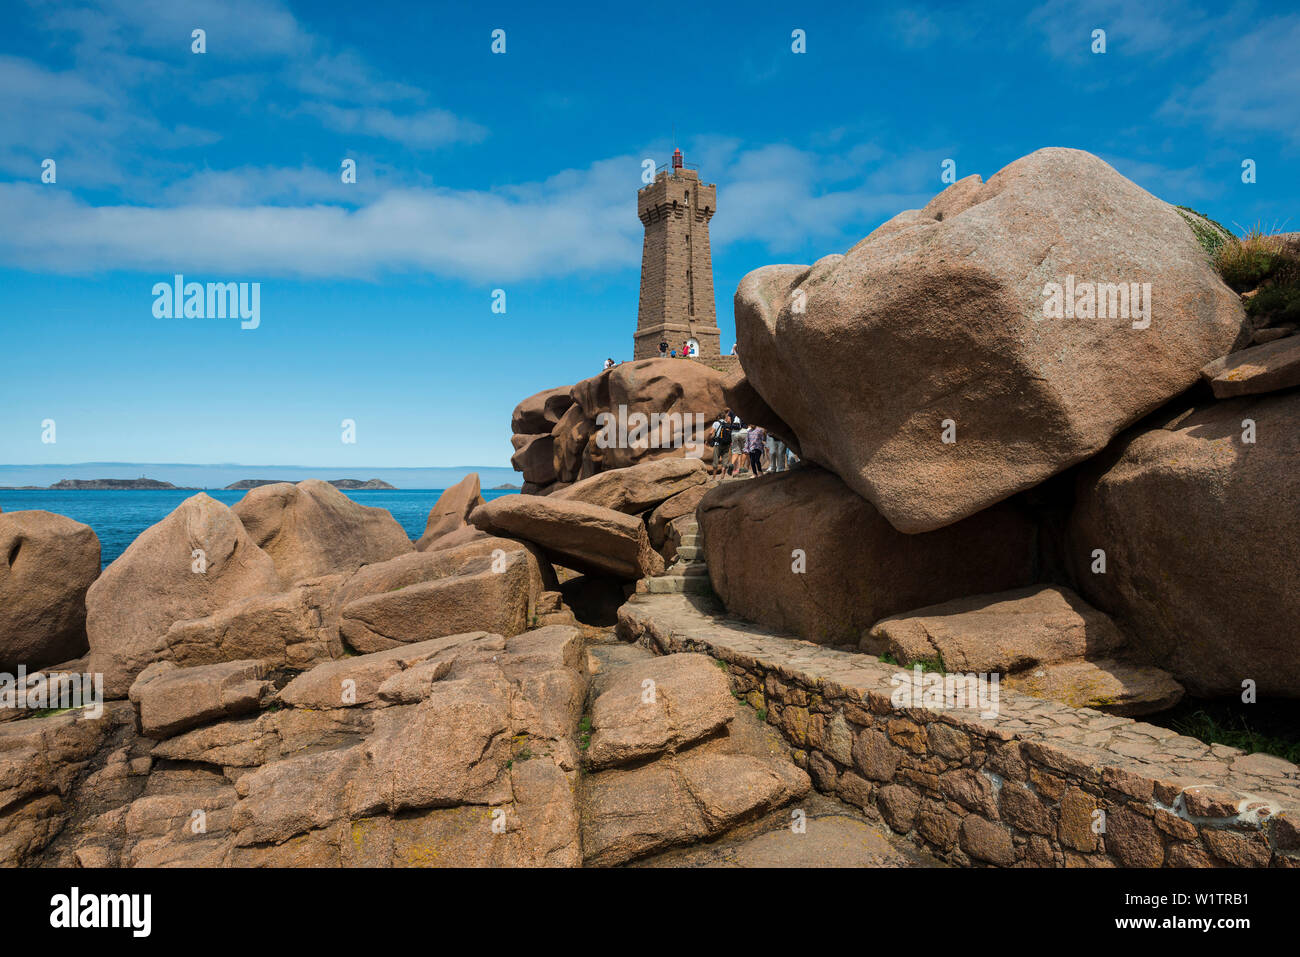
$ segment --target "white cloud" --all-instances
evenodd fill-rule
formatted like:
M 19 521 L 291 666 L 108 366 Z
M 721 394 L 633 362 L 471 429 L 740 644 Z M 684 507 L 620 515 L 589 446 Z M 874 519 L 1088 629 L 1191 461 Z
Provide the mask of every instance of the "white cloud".
M 0 55 L 0 170 L 25 179 L 33 176 L 43 156 L 54 156 L 81 187 L 117 186 L 127 198 L 145 197 L 176 173 L 167 150 L 216 142 L 221 135 L 203 127 L 205 117 L 222 129 L 232 106 L 314 121 L 329 131 L 395 143 L 418 150 L 482 140 L 488 133 L 482 126 L 431 104 L 423 90 L 383 76 L 353 50 L 342 49 L 304 27 L 280 0 L 104 0 L 95 8 L 74 0 L 33 0 L 30 28 L 46 37 L 65 69 L 51 70 L 30 59 Z M 177 81 L 197 74 L 189 36 L 196 27 L 208 32 L 200 82 Z M 160 121 L 179 112 L 196 117 L 190 124 Z
M 61 273 L 84 273 L 118 269 L 244 277 L 281 276 L 365 278 L 409 270 L 488 283 L 558 277 L 635 267 L 640 259 L 642 229 L 634 211 L 642 156 L 628 155 L 604 159 L 586 168 L 563 170 L 543 180 L 485 190 L 437 188 L 341 187 L 336 171 L 248 167 L 200 172 L 169 187 L 167 206 L 91 205 L 58 188 L 25 183 L 0 184 L 0 220 L 25 224 L 23 230 L 0 234 L 0 256 L 20 268 Z M 714 145 L 719 164 L 706 170 L 706 178 L 720 183 L 719 208 L 712 230 L 715 249 L 737 241 L 759 242 L 774 253 L 799 250 L 812 241 L 829 251 L 847 247 L 880 219 L 929 200 L 937 160 L 928 155 L 855 166 L 852 157 L 879 154 L 873 146 L 850 147 L 828 157 L 780 143 L 747 149 L 729 142 Z
M 486 129 L 475 123 L 463 120 L 448 111 L 437 109 L 420 111 L 400 116 L 385 108 L 377 107 L 342 108 L 328 103 L 308 103 L 303 106 L 303 112 L 318 118 L 324 127 L 339 133 L 356 134 L 383 139 L 417 149 L 430 149 L 454 143 L 472 143 L 481 141 L 487 134 Z

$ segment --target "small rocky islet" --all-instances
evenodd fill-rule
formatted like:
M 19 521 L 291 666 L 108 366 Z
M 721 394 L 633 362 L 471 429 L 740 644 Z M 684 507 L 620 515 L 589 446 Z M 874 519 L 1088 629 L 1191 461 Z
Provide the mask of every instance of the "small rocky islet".
M 79 709 L 0 721 L 0 862 L 16 866 L 544 866 L 824 864 L 895 866 L 1295 866 L 1300 863 L 1300 767 L 1140 721 L 1191 695 L 1300 699 L 1300 591 L 1291 580 L 1300 566 L 1300 363 L 1286 309 L 1295 238 L 1269 240 L 1280 266 L 1244 289 L 1216 225 L 1150 195 L 1086 152 L 1048 148 L 1016 161 L 986 182 L 970 176 L 813 266 L 767 266 L 745 277 L 736 293 L 738 364 L 641 359 L 523 400 L 510 423 L 524 493 L 484 501 L 476 474 L 443 492 L 414 543 L 386 511 L 358 504 L 329 482 L 257 483 L 231 508 L 199 492 L 143 534 L 101 574 L 98 542 L 90 528 L 46 511 L 0 514 L 0 671 L 103 675 L 102 715 Z M 697 456 L 705 425 L 726 406 L 783 439 L 802 459 L 794 469 L 753 480 L 715 480 Z M 612 446 L 598 439 L 606 417 L 638 412 L 658 428 Z M 964 676 L 999 677 L 997 699 L 950 701 Z M 1096 311 L 1128 281 L 1149 288 L 1124 316 Z M 1070 316 L 1044 312 L 1056 282 Z

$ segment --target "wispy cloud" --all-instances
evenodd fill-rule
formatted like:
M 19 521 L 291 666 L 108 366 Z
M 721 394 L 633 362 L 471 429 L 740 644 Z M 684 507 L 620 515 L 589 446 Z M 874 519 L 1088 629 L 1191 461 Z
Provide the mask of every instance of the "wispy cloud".
M 258 109 L 312 124 L 333 133 L 379 141 L 418 151 L 483 140 L 488 129 L 431 101 L 422 89 L 385 75 L 356 53 L 306 29 L 279 0 L 104 0 L 93 7 L 77 0 L 32 0 L 30 28 L 48 41 L 48 57 L 66 65 L 54 70 L 32 59 L 0 55 L 0 171 L 21 178 L 32 178 L 42 157 L 51 156 L 78 175 L 67 180 L 89 188 L 117 187 L 126 199 L 142 198 L 177 171 L 167 152 L 219 142 L 229 125 L 230 109 Z M 192 30 L 206 31 L 207 54 L 198 58 L 190 52 Z M 191 117 L 177 124 L 175 114 Z
M 1245 35 L 1229 41 L 1208 60 L 1208 68 L 1199 82 L 1190 84 L 1171 95 L 1162 108 L 1162 115 L 1185 119 L 1205 119 L 1216 131 L 1234 130 L 1253 134 L 1260 131 L 1274 132 L 1293 143 L 1300 142 L 1300 14 L 1266 20 Z
M 318 118 L 324 127 L 337 132 L 379 138 L 417 149 L 429 149 L 456 143 L 472 143 L 481 141 L 487 134 L 487 130 L 480 125 L 460 118 L 448 111 L 439 109 L 425 110 L 399 115 L 388 109 L 377 106 L 346 108 L 327 103 L 315 102 L 303 105 L 303 112 Z
M 634 267 L 639 260 L 642 232 L 634 208 L 642 157 L 626 154 L 542 179 L 489 190 L 368 186 L 361 193 L 341 184 L 335 171 L 252 167 L 205 171 L 179 181 L 165 191 L 170 205 L 92 205 L 58 189 L 25 183 L 0 184 L 0 220 L 24 223 L 23 231 L 0 235 L 0 255 L 21 268 L 67 273 L 113 270 L 191 271 L 312 277 L 365 278 L 408 270 L 481 281 L 551 278 Z M 783 144 L 743 146 L 733 141 L 713 141 L 696 152 L 710 157 L 709 177 L 722 184 L 712 232 L 715 248 L 742 241 L 760 243 L 775 254 L 792 251 L 811 241 L 833 251 L 861 237 L 880 219 L 929 200 L 938 159 L 931 155 L 888 157 L 872 144 L 848 145 L 832 155 Z

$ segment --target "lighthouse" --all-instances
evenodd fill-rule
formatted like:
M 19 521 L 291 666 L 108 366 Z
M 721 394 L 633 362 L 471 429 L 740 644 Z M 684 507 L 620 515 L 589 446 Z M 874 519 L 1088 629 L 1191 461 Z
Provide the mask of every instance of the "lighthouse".
M 709 223 L 716 208 L 716 185 L 702 182 L 696 169 L 688 167 L 679 148 L 674 150 L 670 164 L 658 168 L 653 182 L 638 191 L 638 214 L 644 230 L 638 321 L 634 339 L 634 359 L 658 357 L 660 341 L 667 341 L 671 349 L 680 350 L 688 342 L 697 356 L 718 356 L 720 349 L 714 296 L 709 231 Z

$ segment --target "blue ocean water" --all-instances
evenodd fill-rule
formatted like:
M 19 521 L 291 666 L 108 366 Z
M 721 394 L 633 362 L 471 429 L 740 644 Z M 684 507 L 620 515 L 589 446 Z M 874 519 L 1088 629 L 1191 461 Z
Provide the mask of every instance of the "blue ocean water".
M 5 512 L 25 510 L 44 510 L 63 515 L 88 525 L 96 532 L 101 544 L 101 561 L 105 566 L 119 556 L 142 531 L 161 520 L 196 491 L 176 489 L 104 491 L 76 490 L 0 490 L 0 508 Z M 429 511 L 442 493 L 443 489 L 350 490 L 343 493 L 361 504 L 388 510 L 413 540 L 423 533 Z M 244 490 L 205 490 L 210 497 L 232 506 L 244 496 Z M 482 494 L 488 500 L 513 492 L 509 490 L 484 490 Z

